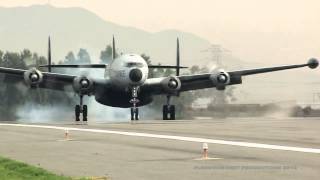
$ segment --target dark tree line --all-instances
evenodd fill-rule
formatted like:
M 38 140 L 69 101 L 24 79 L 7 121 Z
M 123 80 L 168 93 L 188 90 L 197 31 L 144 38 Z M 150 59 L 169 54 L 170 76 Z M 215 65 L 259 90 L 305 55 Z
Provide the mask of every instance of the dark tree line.
M 69 105 L 73 104 L 74 99 L 70 95 L 65 92 L 59 92 L 51 90 L 43 89 L 36 89 L 28 88 L 24 83 L 23 79 L 12 76 L 7 76 L 1 73 L 0 76 L 1 83 L 0 90 L 0 96 L 2 100 L 0 103 L 0 110 L 1 116 L 0 120 L 14 120 L 17 118 L 16 115 L 18 108 L 24 105 L 31 106 L 36 108 L 40 106 L 44 106 Z M 14 68 L 21 69 L 27 69 L 41 65 L 47 64 L 47 58 L 34 53 L 27 49 L 22 50 L 24 51 L 18 52 L 9 52 L 11 51 L 4 52 L 0 50 L 0 67 Z M 47 71 L 47 68 L 38 68 L 42 71 Z

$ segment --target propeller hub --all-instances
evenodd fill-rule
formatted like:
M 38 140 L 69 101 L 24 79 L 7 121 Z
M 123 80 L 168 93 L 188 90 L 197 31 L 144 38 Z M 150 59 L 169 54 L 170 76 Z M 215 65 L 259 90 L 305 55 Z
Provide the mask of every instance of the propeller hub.
M 178 82 L 174 79 L 170 79 L 168 83 L 168 87 L 172 89 L 176 89 L 178 86 Z
M 30 78 L 31 82 L 35 82 L 39 80 L 39 76 L 35 73 L 32 73 L 30 76 Z
M 82 79 L 80 82 L 82 88 L 88 88 L 90 84 L 88 80 L 89 79 Z
M 319 64 L 318 60 L 314 58 L 311 58 L 308 62 L 308 67 L 312 69 L 317 68 Z
M 220 76 L 219 74 L 217 78 L 218 82 L 222 83 L 226 83 L 228 79 L 228 77 L 224 74 L 220 74 Z

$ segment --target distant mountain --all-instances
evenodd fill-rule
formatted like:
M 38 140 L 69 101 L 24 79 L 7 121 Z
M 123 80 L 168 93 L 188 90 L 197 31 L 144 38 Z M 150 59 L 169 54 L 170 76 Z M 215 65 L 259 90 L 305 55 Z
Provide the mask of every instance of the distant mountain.
M 154 62 L 160 62 L 163 64 L 174 64 L 176 48 L 176 39 L 178 36 L 181 40 L 181 50 L 182 62 L 187 65 L 202 64 L 206 63 L 204 59 L 206 55 L 201 51 L 210 47 L 210 42 L 193 34 L 174 30 L 168 30 L 155 33 L 147 32 L 136 28 L 117 25 L 117 24 L 105 21 L 96 15 L 82 8 L 59 8 L 48 5 L 37 5 L 33 6 L 27 7 L 0 8 L 0 49 L 5 50 L 20 50 L 27 48 L 45 55 L 47 50 L 47 39 L 48 35 L 52 35 L 53 51 L 53 55 L 54 61 L 63 60 L 68 51 L 72 50 L 76 51 L 80 48 L 87 48 L 95 61 L 99 61 L 100 52 L 106 45 L 111 43 L 111 38 L 114 33 L 117 43 L 116 45 L 120 52 L 146 53 L 151 56 Z

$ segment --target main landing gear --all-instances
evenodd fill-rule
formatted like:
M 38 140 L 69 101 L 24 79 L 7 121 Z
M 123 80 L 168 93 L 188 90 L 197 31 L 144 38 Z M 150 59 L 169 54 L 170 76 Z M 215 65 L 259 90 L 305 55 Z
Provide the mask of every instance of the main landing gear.
M 87 105 L 83 105 L 83 95 L 80 95 L 80 105 L 76 105 L 75 108 L 75 121 L 78 122 L 80 121 L 80 114 L 82 114 L 83 118 L 83 122 L 87 123 L 85 122 L 87 122 L 88 109 Z
M 175 107 L 174 105 L 170 105 L 171 96 L 167 96 L 167 104 L 165 105 L 163 105 L 163 120 L 175 120 Z
M 132 90 L 132 99 L 130 101 L 131 105 L 132 103 L 131 112 L 131 118 L 132 122 L 134 120 L 139 120 L 139 110 L 137 106 L 137 103 L 139 103 L 139 100 L 137 99 L 138 95 L 138 87 L 133 87 Z

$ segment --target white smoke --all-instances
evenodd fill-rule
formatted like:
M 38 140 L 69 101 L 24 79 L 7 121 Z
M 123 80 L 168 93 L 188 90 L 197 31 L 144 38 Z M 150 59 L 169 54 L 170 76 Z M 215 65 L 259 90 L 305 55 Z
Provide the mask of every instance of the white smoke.
M 19 107 L 16 113 L 17 117 L 18 117 L 18 121 L 26 123 L 53 123 L 51 122 L 60 123 L 65 123 L 70 121 L 68 120 L 74 119 L 74 114 L 72 110 L 73 109 L 69 107 L 53 106 L 46 106 L 36 105 L 33 103 L 27 103 Z
M 77 103 L 70 106 L 72 107 L 57 105 L 37 105 L 31 102 L 19 107 L 16 113 L 19 121 L 29 123 L 74 123 L 75 119 L 74 106 L 79 103 L 80 99 L 78 95 L 70 95 L 74 98 Z M 84 104 L 88 105 L 88 123 L 93 123 L 116 122 L 130 122 L 130 108 L 119 108 L 111 107 L 100 104 L 96 102 L 94 96 L 84 96 Z M 67 70 L 67 74 L 79 75 L 83 75 L 92 78 L 104 78 L 104 70 L 100 69 L 73 69 L 71 70 Z M 152 115 L 153 112 L 149 113 L 149 108 L 141 108 L 140 114 L 143 114 L 143 118 L 146 115 Z M 20 88 L 27 97 L 29 92 L 27 88 Z M 40 91 L 43 89 L 39 89 Z M 80 115 L 80 119 L 82 118 Z

